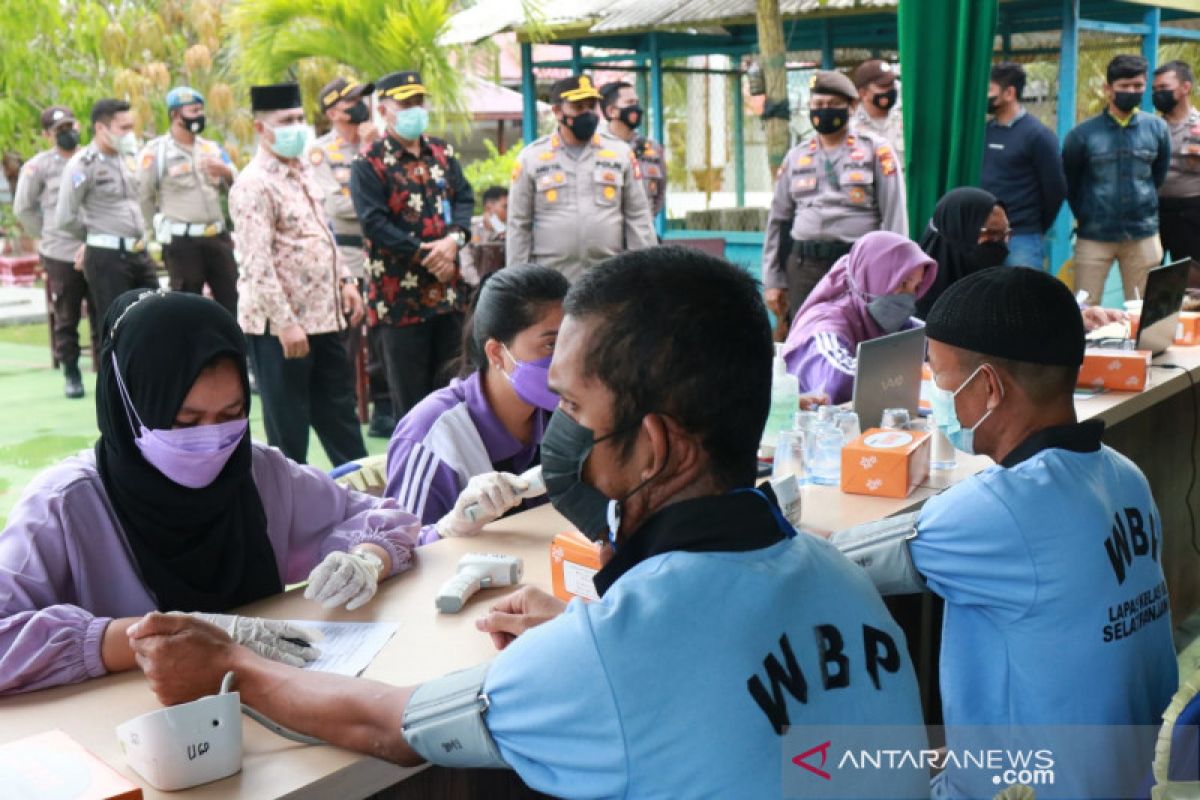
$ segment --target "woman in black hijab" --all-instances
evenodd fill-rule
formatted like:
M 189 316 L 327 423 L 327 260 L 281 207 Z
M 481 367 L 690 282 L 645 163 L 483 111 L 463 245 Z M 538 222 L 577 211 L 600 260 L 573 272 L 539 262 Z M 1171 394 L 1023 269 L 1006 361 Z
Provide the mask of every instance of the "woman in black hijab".
M 126 629 L 150 610 L 196 613 L 262 655 L 299 666 L 317 656 L 302 630 L 282 622 L 220 613 L 280 592 L 285 585 L 308 579 L 310 594 L 327 607 L 358 608 L 373 597 L 379 580 L 409 567 L 421 523 L 391 502 L 352 492 L 315 469 L 295 464 L 276 449 L 250 441 L 248 419 L 250 404 L 244 337 L 232 316 L 216 302 L 196 295 L 142 290 L 124 294 L 113 303 L 105 319 L 96 396 L 100 438 L 95 448 L 50 467 L 29 484 L 0 535 L 0 695 L 71 682 L 136 667 Z
M 1008 242 L 1011 232 L 1003 204 L 987 191 L 972 187 L 963 187 L 951 190 L 940 199 L 919 243 L 921 249 L 938 263 L 937 274 L 932 288 L 918 301 L 917 316 L 924 319 L 935 302 L 948 286 L 967 275 L 985 268 L 1002 265 L 1008 254 Z

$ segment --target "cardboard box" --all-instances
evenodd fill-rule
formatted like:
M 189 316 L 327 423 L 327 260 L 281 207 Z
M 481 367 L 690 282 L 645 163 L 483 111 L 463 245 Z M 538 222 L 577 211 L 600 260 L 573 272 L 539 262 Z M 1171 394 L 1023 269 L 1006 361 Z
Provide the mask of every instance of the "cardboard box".
M 931 446 L 930 434 L 922 431 L 890 430 L 872 428 L 845 446 L 842 451 L 841 474 L 842 492 L 896 498 L 905 498 L 928 477 Z
M 1088 348 L 1085 352 L 1084 362 L 1080 370 L 1077 385 L 1088 388 L 1102 388 L 1118 391 L 1139 392 L 1145 388 L 1152 355 L 1149 351 Z
M 1184 346 L 1191 346 L 1200 345 L 1200 312 L 1181 312 L 1173 344 Z
M 586 600 L 595 601 L 600 599 L 593 582 L 594 575 L 604 566 L 601 560 L 601 545 L 592 542 L 575 530 L 565 533 L 559 534 L 551 541 L 550 550 L 553 594 L 561 600 L 568 601 L 575 597 L 580 597 Z
M 34 800 L 38 798 L 60 798 L 64 800 L 142 800 L 142 790 L 61 730 L 53 730 L 0 745 L 0 795 L 8 800 Z

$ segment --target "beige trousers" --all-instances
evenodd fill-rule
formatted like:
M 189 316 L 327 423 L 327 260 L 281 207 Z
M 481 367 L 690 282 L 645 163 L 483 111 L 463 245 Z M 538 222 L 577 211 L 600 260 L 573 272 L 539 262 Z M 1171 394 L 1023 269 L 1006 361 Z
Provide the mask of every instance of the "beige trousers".
M 1074 258 L 1075 286 L 1077 291 L 1081 290 L 1087 292 L 1086 303 L 1094 305 L 1099 304 L 1103 298 L 1104 287 L 1114 260 L 1118 262 L 1126 300 L 1131 300 L 1141 296 L 1145 289 L 1146 278 L 1149 270 L 1161 263 L 1163 252 L 1159 236 L 1155 235 L 1143 239 L 1107 242 L 1078 238 L 1075 245 Z

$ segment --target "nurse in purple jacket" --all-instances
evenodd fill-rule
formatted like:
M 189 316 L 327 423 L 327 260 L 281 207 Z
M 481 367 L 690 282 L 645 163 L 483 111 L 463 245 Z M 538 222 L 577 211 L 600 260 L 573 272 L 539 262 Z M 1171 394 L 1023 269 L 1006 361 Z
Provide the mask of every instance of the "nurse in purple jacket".
M 559 272 L 542 266 L 518 265 L 490 274 L 478 288 L 464 332 L 461 376 L 423 400 L 400 421 L 388 446 L 386 495 L 424 522 L 421 545 L 447 536 L 475 536 L 483 526 L 523 503 L 519 493 L 527 488 L 519 474 L 539 463 L 539 447 L 549 416 L 559 401 L 547 385 L 548 368 L 563 315 L 562 303 L 570 284 Z
M 921 324 L 913 318 L 917 301 L 933 285 L 938 265 L 912 241 L 893 232 L 877 231 L 862 236 L 846 255 L 839 259 L 809 295 L 792 324 L 783 351 L 788 371 L 799 379 L 801 393 L 825 393 L 834 405 L 850 401 L 857 367 L 856 354 L 859 343 Z
M 123 294 L 112 306 L 105 321 L 96 397 L 100 438 L 95 447 L 44 471 L 27 486 L 0 536 L 0 694 L 28 691 L 136 668 L 125 630 L 150 610 L 193 612 L 225 629 L 236 641 L 277 660 L 301 666 L 317 654 L 305 632 L 281 622 L 221 613 L 282 591 L 284 585 L 309 579 L 310 590 L 324 605 L 360 606 L 374 595 L 377 580 L 410 567 L 419 527 L 417 520 L 394 505 L 337 486 L 322 472 L 295 464 L 273 448 L 251 442 L 248 429 L 249 395 L 244 336 L 231 315 L 216 302 L 196 295 L 143 290 Z

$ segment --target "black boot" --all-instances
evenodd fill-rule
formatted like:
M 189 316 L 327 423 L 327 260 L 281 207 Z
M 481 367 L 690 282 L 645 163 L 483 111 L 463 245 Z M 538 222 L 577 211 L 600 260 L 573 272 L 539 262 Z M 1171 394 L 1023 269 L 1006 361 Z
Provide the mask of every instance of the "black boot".
M 65 381 L 64 393 L 67 398 L 74 399 L 83 398 L 85 393 L 82 377 L 78 365 L 78 361 L 63 363 L 63 370 Z
M 390 438 L 396 426 L 396 421 L 393 416 L 381 409 L 376 405 L 372 413 L 368 429 L 368 436 L 374 438 Z

